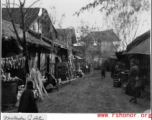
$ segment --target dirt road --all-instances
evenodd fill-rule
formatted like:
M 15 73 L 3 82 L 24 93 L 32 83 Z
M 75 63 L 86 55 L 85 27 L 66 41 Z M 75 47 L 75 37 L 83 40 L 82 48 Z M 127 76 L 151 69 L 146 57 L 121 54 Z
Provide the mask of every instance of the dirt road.
M 38 102 L 39 111 L 43 113 L 116 113 L 121 112 L 126 113 L 130 112 L 131 113 L 140 113 L 148 109 L 150 109 L 150 103 L 149 101 L 143 102 L 145 101 L 140 99 L 136 102 L 138 102 L 138 104 L 131 103 L 129 102 L 130 96 L 127 95 L 122 93 L 122 88 L 114 88 L 113 85 L 112 80 L 109 73 L 107 73 L 107 75 L 105 79 L 101 79 L 100 75 L 100 71 L 94 71 L 90 74 L 86 75 L 82 78 L 78 78 L 77 80 L 73 81 L 69 84 L 70 83 L 61 86 L 59 91 L 55 91 L 49 94 L 50 98 L 50 100 L 46 100 L 42 102 Z

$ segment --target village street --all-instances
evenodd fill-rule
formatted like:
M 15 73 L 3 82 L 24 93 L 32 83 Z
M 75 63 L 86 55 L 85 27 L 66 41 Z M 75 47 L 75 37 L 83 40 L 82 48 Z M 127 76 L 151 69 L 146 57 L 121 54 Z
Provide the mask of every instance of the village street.
M 145 101 L 140 99 L 136 102 L 138 102 L 138 104 L 131 103 L 129 102 L 130 96 L 127 95 L 122 93 L 122 88 L 114 88 L 113 85 L 112 80 L 109 73 L 108 72 L 106 78 L 101 80 L 100 73 L 100 71 L 92 71 L 91 74 L 88 74 L 83 77 L 73 81 L 70 83 L 65 84 L 60 87 L 59 91 L 55 91 L 49 94 L 50 98 L 50 100 L 46 100 L 42 102 L 38 102 L 39 111 L 43 113 L 107 113 L 105 112 L 112 113 L 116 113 L 120 112 L 127 113 L 127 112 L 132 113 L 140 113 L 150 108 L 150 103 L 149 101 L 143 102 Z
M 70 83 L 68 83 L 64 84 L 59 87 L 59 91 L 54 91 L 50 93 L 49 94 L 49 100 L 47 99 L 43 101 L 39 101 L 39 99 L 37 103 L 38 107 L 40 113 L 116 113 L 120 112 L 125 113 L 141 113 L 148 109 L 150 109 L 150 103 L 148 100 L 144 102 L 144 100 L 140 99 L 137 100 L 138 104 L 131 103 L 129 102 L 130 96 L 127 95 L 122 93 L 122 88 L 114 88 L 112 78 L 110 77 L 110 73 L 106 72 L 106 77 L 105 79 L 101 79 L 100 75 L 100 71 L 95 70 L 97 71 L 93 71 L 89 74 L 86 74 L 83 78 L 78 78 Z M 17 108 L 12 110 L 6 112 L 17 112 Z
M 1 42 L 2 46 L 1 59 L 1 84 L 2 112 L 7 113 L 92 113 L 142 113 L 150 109 L 150 104 L 151 100 L 150 96 L 151 92 L 150 55 L 150 33 L 151 29 L 150 25 L 151 17 L 151 0 L 75 0 L 59 0 L 13 0 L 13 3 L 8 0 L 2 0 L 2 33 Z M 101 79 L 101 72 L 104 77 L 106 71 L 106 77 Z M 69 77 L 71 80 L 66 81 Z M 133 98 L 128 95 L 133 95 Z

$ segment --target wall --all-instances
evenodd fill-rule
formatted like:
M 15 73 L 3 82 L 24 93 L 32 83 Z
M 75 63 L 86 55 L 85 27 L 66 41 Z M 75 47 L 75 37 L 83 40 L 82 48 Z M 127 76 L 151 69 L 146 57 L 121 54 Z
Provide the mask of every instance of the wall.
M 45 11 L 44 11 L 41 16 L 41 17 L 38 18 L 33 24 L 30 28 L 32 30 L 38 33 L 42 33 L 43 35 L 50 39 L 55 39 L 55 34 L 52 23 L 51 22 L 49 17 L 46 13 Z
M 113 42 L 108 42 L 104 41 L 102 42 L 101 43 L 101 53 L 105 52 L 106 51 L 111 51 L 116 52 L 115 46 L 114 46 Z

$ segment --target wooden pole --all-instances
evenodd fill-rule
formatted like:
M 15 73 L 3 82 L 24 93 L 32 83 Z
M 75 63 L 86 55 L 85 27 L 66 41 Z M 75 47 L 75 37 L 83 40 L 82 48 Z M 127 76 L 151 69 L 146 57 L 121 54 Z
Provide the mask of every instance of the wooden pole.
M 48 54 L 47 57 L 47 71 L 49 74 L 49 69 L 50 65 L 49 62 L 50 64 L 50 59 Z
M 40 57 L 41 53 L 42 52 L 38 51 L 38 68 L 40 71 Z
M 25 31 L 26 33 L 25 28 L 25 24 L 24 15 L 25 17 L 23 9 L 24 5 L 25 4 L 20 2 L 20 6 L 21 14 L 22 22 L 23 36 L 23 46 L 24 44 L 23 48 L 24 47 L 23 51 L 25 58 L 26 56 L 25 66 L 26 64 L 25 68 L 24 81 L 26 84 L 26 76 L 28 72 L 29 74 L 28 60 L 28 53 L 26 45 L 26 35 Z

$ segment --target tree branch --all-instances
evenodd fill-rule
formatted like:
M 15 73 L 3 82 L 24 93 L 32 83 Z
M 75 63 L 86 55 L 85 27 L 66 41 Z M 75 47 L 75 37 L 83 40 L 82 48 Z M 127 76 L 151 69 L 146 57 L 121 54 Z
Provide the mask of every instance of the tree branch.
M 9 3 L 15 5 L 19 7 L 21 7 L 17 4 L 11 3 Z M 5 7 L 9 7 L 5 4 L 1 4 L 4 5 Z M 13 6 L 13 8 L 14 8 L 14 7 Z
M 14 21 L 12 17 L 12 14 L 10 12 L 8 7 L 6 8 L 10 18 L 15 32 L 17 38 L 20 45 L 23 47 L 23 45 L 19 37 L 17 30 L 15 26 Z
M 137 28 L 135 32 L 132 40 L 134 40 L 136 36 L 138 30 L 139 24 L 138 22 L 137 27 Z
M 38 0 L 36 1 L 29 6 L 24 15 L 25 16 L 30 8 L 37 2 L 41 0 Z M 24 1 L 25 1 L 26 0 L 24 0 Z

